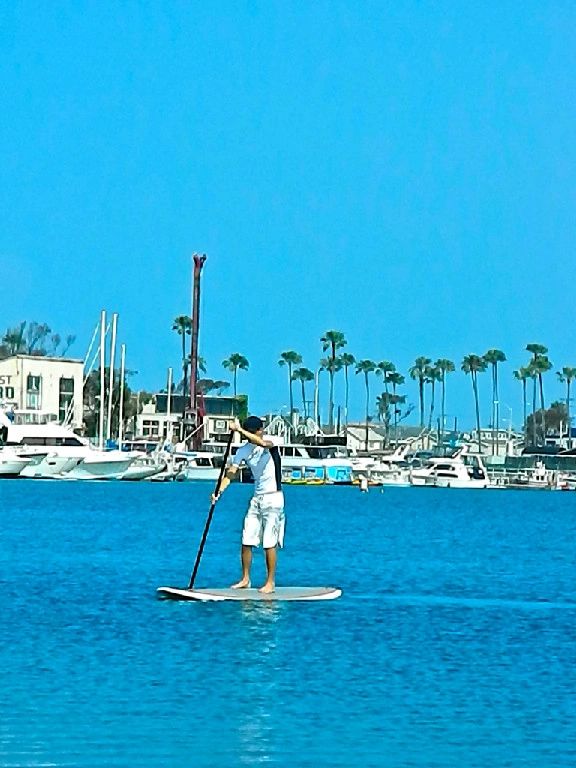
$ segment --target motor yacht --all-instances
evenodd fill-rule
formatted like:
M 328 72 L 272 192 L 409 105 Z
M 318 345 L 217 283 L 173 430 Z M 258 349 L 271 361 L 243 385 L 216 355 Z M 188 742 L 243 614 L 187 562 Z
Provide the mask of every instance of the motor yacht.
M 488 474 L 481 458 L 475 455 L 468 455 L 465 447 L 461 447 L 456 453 L 449 457 L 432 457 L 427 460 L 422 467 L 412 469 L 410 475 L 410 481 L 413 486 L 425 486 L 451 488 L 478 489 L 488 488 L 489 484 Z
M 89 479 L 120 479 L 134 460 L 135 454 L 116 450 L 110 451 L 100 450 L 92 447 L 87 439 L 77 435 L 70 429 L 51 421 L 36 423 L 19 423 L 17 411 L 13 422 L 7 418 L 4 412 L 0 409 L 0 425 L 6 435 L 5 444 L 17 451 L 27 450 L 31 447 L 38 448 L 46 452 L 46 456 L 31 469 L 29 476 L 42 478 Z
M 11 447 L 6 446 L 4 447 L 0 447 L 0 478 L 10 478 L 19 477 L 24 469 L 32 462 L 31 458 L 21 456 Z

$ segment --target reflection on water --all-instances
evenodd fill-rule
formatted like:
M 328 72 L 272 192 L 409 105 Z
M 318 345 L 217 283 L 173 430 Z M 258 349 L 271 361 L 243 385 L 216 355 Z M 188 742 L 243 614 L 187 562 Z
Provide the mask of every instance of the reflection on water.
M 277 669 L 281 661 L 281 651 L 278 647 L 279 623 L 288 606 L 280 601 L 246 601 L 241 603 L 240 647 L 238 652 L 239 682 L 242 697 L 248 705 L 242 712 L 238 723 L 239 759 L 243 765 L 272 761 L 274 755 L 279 749 L 274 737 L 278 723 L 278 703 Z

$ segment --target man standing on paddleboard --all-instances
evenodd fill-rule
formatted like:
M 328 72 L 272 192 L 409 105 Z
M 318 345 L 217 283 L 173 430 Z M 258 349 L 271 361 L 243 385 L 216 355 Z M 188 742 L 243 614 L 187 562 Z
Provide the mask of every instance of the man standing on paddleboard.
M 265 554 L 267 576 L 266 581 L 259 591 L 263 593 L 274 593 L 277 556 L 277 547 L 283 547 L 285 521 L 284 508 L 284 498 L 281 486 L 281 463 L 279 449 L 270 439 L 263 436 L 263 421 L 255 416 L 250 416 L 241 425 L 235 420 L 231 428 L 248 440 L 237 451 L 221 482 L 218 495 L 213 494 L 212 501 L 216 502 L 243 464 L 249 467 L 254 479 L 254 492 L 244 520 L 241 550 L 242 579 L 231 587 L 237 589 L 250 587 L 250 575 L 253 547 L 262 544 Z

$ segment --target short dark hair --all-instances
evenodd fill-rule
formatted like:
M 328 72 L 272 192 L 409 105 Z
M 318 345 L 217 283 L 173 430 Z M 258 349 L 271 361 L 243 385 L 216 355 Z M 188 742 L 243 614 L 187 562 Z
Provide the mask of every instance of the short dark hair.
M 242 425 L 245 430 L 252 433 L 255 433 L 260 430 L 263 429 L 264 425 L 263 421 L 259 417 L 255 416 L 250 416 L 245 419 Z

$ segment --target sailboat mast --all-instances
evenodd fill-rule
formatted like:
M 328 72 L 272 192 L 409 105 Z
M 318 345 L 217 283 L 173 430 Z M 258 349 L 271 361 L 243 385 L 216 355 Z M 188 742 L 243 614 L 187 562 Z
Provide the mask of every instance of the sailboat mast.
M 118 447 L 121 451 L 122 447 L 123 436 L 124 396 L 125 368 L 125 358 L 126 348 L 125 344 L 121 344 L 121 361 L 120 384 L 119 420 L 118 437 Z
M 103 449 L 104 431 L 105 388 L 105 346 L 106 324 L 106 310 L 101 310 L 100 337 L 100 399 L 99 422 L 99 432 L 98 436 L 99 440 L 99 447 L 101 451 Z
M 106 432 L 107 440 L 111 440 L 112 418 L 113 395 L 114 379 L 114 369 L 115 351 L 118 313 L 114 313 L 112 320 L 111 350 L 110 357 L 109 383 L 108 404 L 107 431 Z
M 200 290 L 201 272 L 206 259 L 206 255 L 193 254 L 193 282 L 192 315 L 191 350 L 190 359 L 191 363 L 190 378 L 190 408 L 194 425 L 193 440 L 193 445 L 195 449 L 200 448 L 202 440 L 201 429 L 199 431 L 197 401 L 198 348 L 199 336 L 199 327 L 200 317 L 199 313 L 200 303 Z

